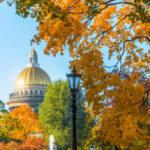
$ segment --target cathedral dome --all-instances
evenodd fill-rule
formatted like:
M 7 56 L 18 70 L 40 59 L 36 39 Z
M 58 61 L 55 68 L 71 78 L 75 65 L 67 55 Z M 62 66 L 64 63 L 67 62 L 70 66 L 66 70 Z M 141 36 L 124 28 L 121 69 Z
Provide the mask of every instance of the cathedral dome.
M 24 69 L 18 76 L 15 83 L 15 88 L 16 88 L 28 85 L 48 85 L 52 82 L 51 81 L 47 73 L 42 69 L 38 67 L 29 67 L 25 69 Z
M 18 76 L 15 82 L 15 88 L 13 93 L 10 93 L 9 97 L 9 101 L 7 103 L 10 110 L 11 111 L 17 107 L 24 105 L 30 105 L 33 111 L 38 112 L 38 106 L 43 102 L 45 93 L 47 88 L 47 86 L 51 84 L 51 81 L 47 73 L 42 69 L 41 69 L 39 64 L 38 63 L 38 57 L 37 53 L 33 48 L 29 55 L 29 63 L 27 64 L 27 68 L 24 69 Z
M 44 70 L 39 67 L 38 60 L 38 56 L 36 52 L 33 47 L 31 53 L 30 51 L 29 60 L 29 65 L 28 63 L 27 68 L 22 71 L 18 76 L 15 83 L 15 89 L 26 86 L 27 85 L 44 85 L 46 86 L 50 84 L 51 82 L 51 81 L 48 75 Z

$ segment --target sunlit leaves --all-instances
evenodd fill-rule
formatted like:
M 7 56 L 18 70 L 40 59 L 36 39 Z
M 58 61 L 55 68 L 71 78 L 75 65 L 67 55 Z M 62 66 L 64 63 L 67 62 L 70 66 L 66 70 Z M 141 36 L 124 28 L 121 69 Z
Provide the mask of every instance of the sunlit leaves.
M 24 140 L 30 137 L 32 133 L 34 136 L 34 134 L 41 133 L 40 123 L 39 123 L 38 119 L 38 115 L 34 112 L 33 112 L 29 106 L 21 106 L 15 109 L 11 112 L 10 111 L 9 116 L 14 120 L 15 118 L 16 122 L 17 120 L 16 125 L 19 125 L 19 129 L 18 127 L 15 128 L 15 125 L 12 125 L 13 122 L 8 125 L 13 126 L 14 126 L 15 129 L 14 130 L 10 132 L 12 134 L 11 137 L 16 139 L 23 140 Z M 17 123 L 18 122 L 20 123 Z

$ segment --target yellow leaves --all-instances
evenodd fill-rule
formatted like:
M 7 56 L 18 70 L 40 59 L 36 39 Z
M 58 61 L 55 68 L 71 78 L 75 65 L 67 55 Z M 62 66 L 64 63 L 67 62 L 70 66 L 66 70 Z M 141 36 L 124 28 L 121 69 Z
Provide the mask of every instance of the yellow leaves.
M 41 19 L 43 23 L 39 24 L 38 33 L 35 39 L 36 42 L 43 40 L 47 43 L 45 51 L 45 54 L 53 53 L 54 57 L 58 51 L 63 55 L 63 50 L 65 46 L 69 46 L 69 50 L 70 56 L 74 59 L 80 59 L 80 54 L 82 55 L 84 51 L 90 50 L 91 48 L 95 47 L 105 55 L 105 51 L 101 50 L 101 48 L 106 46 L 110 49 L 108 54 L 110 59 L 115 55 L 121 54 L 122 50 L 122 42 L 128 39 L 131 39 L 137 36 L 149 36 L 150 28 L 149 22 L 144 24 L 140 21 L 132 22 L 130 17 L 128 15 L 133 10 L 133 6 L 126 4 L 121 7 L 116 6 L 118 5 L 111 5 L 108 7 L 104 4 L 97 5 L 96 11 L 90 7 L 90 0 L 88 4 L 89 5 L 85 5 L 85 0 L 81 1 L 75 0 L 74 1 L 70 0 L 52 0 L 53 3 L 57 6 L 57 5 L 61 8 L 56 15 L 61 16 L 61 13 L 65 13 L 66 16 L 62 19 L 58 18 L 51 18 L 53 14 L 48 12 L 48 6 L 42 4 L 42 13 L 47 13 L 37 17 L 42 17 Z M 133 40 L 132 42 L 127 42 L 125 46 L 125 51 L 127 54 L 125 60 L 126 60 L 123 66 L 130 66 L 132 63 L 132 58 L 133 56 L 133 61 L 137 61 L 139 56 L 132 52 L 137 49 L 136 44 Z M 145 41 L 144 37 L 137 39 L 141 42 Z M 95 5 L 99 3 L 96 1 L 92 1 Z M 86 16 L 90 16 L 91 12 L 91 20 Z M 96 42 L 93 47 L 92 41 Z M 47 2 L 47 5 L 52 4 L 49 2 Z M 140 53 L 144 50 L 139 49 Z M 119 55 L 116 59 L 120 59 Z M 36 12 L 36 4 L 35 6 L 35 10 Z M 86 42 L 83 42 L 85 38 Z M 102 60 L 100 56 L 99 60 Z M 87 40 L 89 38 L 92 40 Z M 133 1 L 130 2 L 133 3 Z
M 78 71 L 83 74 L 83 85 L 86 90 L 86 99 L 93 107 L 93 112 L 96 116 L 99 114 L 103 116 L 102 119 L 102 131 L 101 140 L 107 142 L 111 142 L 112 145 L 116 145 L 119 147 L 123 146 L 124 147 L 128 147 L 129 142 L 134 144 L 139 137 L 141 140 L 141 135 L 145 136 L 145 131 L 138 126 L 138 122 L 145 122 L 146 116 L 142 115 L 140 111 L 140 107 L 142 103 L 142 100 L 144 96 L 144 89 L 143 85 L 137 82 L 139 78 L 139 74 L 133 72 L 128 78 L 124 79 L 120 78 L 119 74 L 109 74 L 104 71 L 102 67 L 103 62 L 98 58 L 102 56 L 99 53 L 99 51 L 93 48 L 91 51 L 90 47 L 95 47 L 92 42 L 89 46 L 90 46 L 89 51 L 77 51 L 80 55 L 80 59 L 76 60 L 72 63 L 77 66 Z M 107 104 L 110 100 L 114 100 L 112 105 Z M 85 40 L 84 42 L 81 44 L 84 44 Z M 83 46 L 79 47 L 82 48 Z
M 130 141 L 130 143 L 134 144 L 137 139 L 138 139 L 140 135 L 138 135 L 137 130 L 138 132 L 141 131 L 138 127 L 138 125 L 136 121 L 137 120 L 132 117 L 134 116 L 131 116 L 130 114 L 128 115 L 127 116 L 122 118 L 121 122 L 120 129 L 122 132 L 122 141 L 126 141 L 126 142 L 123 143 L 126 145 L 123 145 L 127 147 L 128 146 L 128 142 Z M 128 139 L 129 141 L 127 142 Z
M 44 49 L 44 53 L 47 55 L 49 55 L 50 54 L 48 49 Z
M 101 128 L 101 140 L 102 138 L 105 142 L 109 142 L 113 145 L 117 145 L 117 147 L 122 147 L 126 148 L 130 145 L 127 144 L 133 144 L 138 140 L 145 141 L 147 131 L 143 129 L 142 130 L 140 125 L 139 127 L 139 118 L 141 115 L 139 112 L 137 116 L 132 114 L 131 112 L 121 113 L 116 112 L 115 108 L 111 107 L 113 108 L 108 108 L 103 111 L 102 123 Z
M 136 140 L 140 140 L 144 143 L 146 142 L 147 134 L 147 129 L 141 127 L 139 124 L 146 124 L 146 126 L 149 119 L 147 118 L 150 118 L 146 112 L 140 108 L 143 102 L 144 94 L 145 89 L 144 88 L 142 84 L 136 82 L 140 76 L 136 73 L 132 73 L 130 78 L 122 80 L 119 79 L 115 74 L 110 77 L 109 82 L 109 88 L 111 84 L 115 86 L 113 87 L 108 90 L 107 91 L 108 95 L 107 96 L 114 104 L 107 108 L 104 108 L 102 114 L 102 123 L 101 127 L 102 129 L 101 140 L 104 140 L 104 142 L 109 142 L 113 145 L 117 145 L 117 147 L 121 147 L 126 148 L 131 144 L 135 144 Z
M 121 81 L 119 74 L 109 74 L 108 79 L 107 79 L 109 87 L 114 87 L 112 86 L 117 87 L 120 85 Z
M 100 128 L 100 126 L 99 125 L 95 125 L 92 129 L 91 133 L 92 131 L 92 137 L 96 139 L 97 138 L 99 138 Z
M 17 128 L 12 131 L 12 136 L 10 137 L 22 140 L 24 140 L 30 136 L 30 134 L 38 133 L 42 133 L 41 132 L 40 124 L 38 120 L 38 116 L 35 112 L 31 111 L 31 110 L 30 106 L 21 106 L 15 109 L 11 112 L 9 114 L 12 118 L 16 118 L 18 120 L 20 127 L 21 128 Z
M 117 56 L 117 59 L 120 60 L 121 58 L 121 56 Z
M 103 11 L 102 16 L 104 18 L 106 19 L 104 20 L 108 20 L 114 15 L 112 14 L 116 13 L 116 6 L 111 6 L 113 7 L 108 7 L 107 9 Z
M 150 42 L 143 37 L 148 37 L 149 39 L 150 31 L 150 23 L 144 23 L 144 24 L 140 21 L 139 21 L 136 26 L 133 27 L 134 33 L 135 31 L 135 36 L 144 36 L 140 38 L 137 40 L 141 43 L 143 43 L 144 40 L 147 44 L 150 44 Z
M 36 37 L 35 35 L 35 40 L 39 42 L 39 38 L 40 40 L 43 39 L 47 43 L 46 52 L 45 52 L 47 55 L 49 50 L 54 55 L 56 55 L 57 52 L 63 53 L 63 48 L 66 44 L 66 42 L 68 39 L 68 37 L 72 37 L 74 39 L 69 39 L 69 41 L 76 41 L 80 40 L 77 38 L 79 37 L 81 33 L 81 29 L 83 24 L 79 22 L 79 18 L 69 17 L 68 15 L 68 19 L 64 21 L 60 20 L 61 19 L 55 18 L 51 19 L 52 14 L 50 12 L 46 18 L 45 17 L 44 23 L 40 24 L 39 29 L 38 27 L 39 33 Z M 72 52 L 74 48 L 74 45 L 70 42 L 68 42 L 68 43 L 70 47 L 70 52 Z

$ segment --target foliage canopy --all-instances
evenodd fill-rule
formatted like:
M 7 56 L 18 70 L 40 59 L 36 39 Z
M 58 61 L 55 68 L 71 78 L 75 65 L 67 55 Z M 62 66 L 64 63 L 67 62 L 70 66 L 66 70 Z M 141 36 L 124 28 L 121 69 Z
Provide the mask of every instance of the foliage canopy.
M 15 0 L 11 2 L 15 4 L 17 13 L 24 17 L 30 16 L 36 19 L 39 24 L 37 28 L 38 33 L 34 37 L 32 41 L 39 44 L 43 39 L 46 43 L 46 46 L 44 51 L 47 55 L 51 53 L 55 56 L 58 52 L 62 54 L 64 53 L 64 47 L 68 45 L 70 56 L 74 59 L 71 65 L 75 65 L 79 73 L 82 73 L 82 85 L 85 89 L 86 99 L 88 103 L 93 105 L 94 114 L 103 116 L 103 123 L 102 128 L 104 134 L 106 129 L 111 126 L 108 133 L 103 136 L 104 142 L 108 141 L 115 145 L 127 147 L 130 143 L 135 143 L 138 139 L 147 144 L 148 132 L 145 128 L 141 129 L 142 124 L 149 124 L 150 117 L 148 113 L 149 105 L 149 97 L 145 93 L 149 93 L 150 88 L 149 84 L 145 87 L 142 82 L 138 82 L 143 74 L 139 71 L 133 71 L 133 63 L 136 63 L 140 61 L 145 64 L 144 71 L 148 72 L 150 61 L 149 57 L 150 51 L 145 45 L 149 48 L 150 42 L 150 4 L 149 0 L 67 0 L 21 0 Z M 128 70 L 132 71 L 130 72 L 128 77 L 122 77 L 122 72 L 126 72 Z M 112 65 L 106 64 L 107 61 L 104 58 L 110 61 Z M 113 108 L 109 103 L 113 101 L 114 103 Z M 104 57 L 108 52 L 108 58 Z M 119 68 L 119 71 L 115 72 L 116 68 Z M 135 129 L 132 133 L 130 129 Z M 126 129 L 126 133 L 124 133 L 124 129 Z
M 34 112 L 31 110 L 30 106 L 20 106 L 9 113 L 7 114 L 2 114 L 2 116 L 0 119 L 0 137 L 1 141 L 7 142 L 12 141 L 16 141 L 21 142 L 27 139 L 31 136 L 31 134 L 33 135 L 37 133 L 41 133 L 41 129 L 40 124 L 38 120 L 38 115 Z

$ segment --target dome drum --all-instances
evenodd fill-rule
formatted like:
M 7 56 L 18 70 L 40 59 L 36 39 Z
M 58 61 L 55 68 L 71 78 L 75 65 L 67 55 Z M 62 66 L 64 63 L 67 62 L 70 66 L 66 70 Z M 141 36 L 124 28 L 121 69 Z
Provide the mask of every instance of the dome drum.
M 28 95 L 26 96 L 40 95 L 38 96 L 44 95 L 46 90 L 47 86 L 43 85 L 45 86 L 37 85 L 33 85 L 35 86 L 27 86 L 20 88 L 14 90 L 14 93 L 10 94 L 12 96 L 23 96 Z
M 17 107 L 24 105 L 28 105 L 32 107 L 33 108 L 38 107 L 43 100 L 44 100 L 44 96 L 25 96 L 23 97 L 17 97 L 13 99 L 11 99 L 6 103 L 9 105 L 9 109 L 12 110 Z
M 23 91 L 27 89 L 38 90 L 36 89 L 41 90 L 46 90 L 47 86 L 48 85 L 38 85 L 34 84 L 36 85 L 24 85 L 17 87 L 15 87 L 14 92 L 17 92 L 21 90 Z
M 25 98 L 40 97 L 44 97 L 45 91 L 41 91 L 35 90 L 35 92 L 32 92 L 32 89 L 29 94 L 27 90 L 23 93 L 23 92 L 19 94 L 20 93 L 11 93 L 9 96 L 9 100 L 12 100 Z
M 10 111 L 13 110 L 13 109 L 23 105 L 29 105 L 33 110 L 37 108 L 38 108 L 38 107 L 43 100 L 42 96 L 40 99 L 38 96 L 39 99 L 36 98 L 38 97 L 34 97 L 34 99 L 32 98 L 26 98 L 18 101 L 18 99 L 14 100 L 11 100 L 6 103 L 10 106 L 9 107 Z

